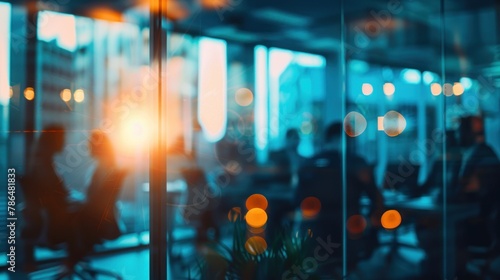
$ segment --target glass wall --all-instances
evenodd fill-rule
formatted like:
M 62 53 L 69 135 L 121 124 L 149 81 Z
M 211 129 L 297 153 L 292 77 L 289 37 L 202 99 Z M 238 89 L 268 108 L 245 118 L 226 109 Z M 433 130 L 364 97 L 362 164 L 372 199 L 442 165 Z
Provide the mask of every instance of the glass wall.
M 320 1 L 316 2 L 181 0 L 89 3 L 57 0 L 50 2 L 0 2 L 0 167 L 7 189 L 0 196 L 3 205 L 0 250 L 9 278 L 41 279 L 77 273 L 92 279 L 94 267 L 130 279 L 475 279 L 496 279 L 499 200 L 497 174 L 500 169 L 500 96 L 499 1 L 487 0 L 474 3 L 447 1 Z M 470 247 L 483 247 L 487 253 L 477 256 Z
M 2 3 L 2 116 L 2 173 L 6 182 L 9 177 L 9 191 L 2 194 L 5 207 L 12 206 L 11 211 L 2 213 L 3 220 L 15 223 L 15 230 L 2 228 L 2 236 L 13 236 L 12 243 L 2 242 L 3 262 L 11 261 L 18 277 L 43 278 L 58 273 L 58 269 L 46 270 L 62 260 L 77 261 L 82 255 L 103 253 L 132 248 L 146 248 L 148 243 L 149 221 L 148 181 L 150 117 L 148 112 L 151 83 L 148 79 L 149 65 L 147 29 L 143 26 L 124 21 L 111 21 L 58 12 L 50 7 L 32 7 Z M 113 266 L 112 271 L 126 276 L 134 269 L 128 265 L 134 260 L 126 260 L 122 264 Z M 101 263 L 96 268 L 109 269 L 109 264 Z M 149 272 L 145 270 L 140 273 L 146 278 Z M 12 251 L 15 256 L 5 256 Z M 141 253 L 144 258 L 148 253 Z

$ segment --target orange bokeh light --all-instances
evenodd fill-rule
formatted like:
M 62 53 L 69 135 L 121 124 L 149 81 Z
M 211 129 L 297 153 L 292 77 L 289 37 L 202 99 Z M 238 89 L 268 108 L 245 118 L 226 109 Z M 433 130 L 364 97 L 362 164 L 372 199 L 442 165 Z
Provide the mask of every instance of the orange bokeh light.
M 245 244 L 245 248 L 247 252 L 255 256 L 264 253 L 267 248 L 267 243 L 264 238 L 263 238 L 259 236 L 253 236 L 248 239 Z
M 26 99 L 30 101 L 34 99 L 35 97 L 35 92 L 33 88 L 31 87 L 27 87 L 24 91 L 24 95 Z
M 300 206 L 301 208 L 302 213 L 304 217 L 313 217 L 317 215 L 320 212 L 321 208 L 321 203 L 319 199 L 315 197 L 311 196 L 306 198 L 302 201 Z
M 440 84 L 438 83 L 435 83 L 431 84 L 431 91 L 432 95 L 437 96 L 441 94 L 442 90 L 442 88 Z
M 344 119 L 344 129 L 347 135 L 351 137 L 356 137 L 360 135 L 366 130 L 367 126 L 367 122 L 364 116 L 357 112 L 353 111 L 348 113 Z
M 399 135 L 405 130 L 406 126 L 406 120 L 403 116 L 403 115 L 396 111 L 389 111 L 384 115 L 383 120 L 383 127 L 384 131 L 387 135 L 391 137 L 395 137 Z
M 348 218 L 346 228 L 347 226 L 347 231 L 352 234 L 361 234 L 366 228 L 367 223 L 365 219 L 362 215 L 353 215 Z
M 394 229 L 398 227 L 401 223 L 402 222 L 402 218 L 400 214 L 397 210 L 387 210 L 381 217 L 381 222 L 382 226 L 386 229 Z
M 385 83 L 383 86 L 383 91 L 385 95 L 390 96 L 394 94 L 395 92 L 395 88 L 394 84 L 390 83 Z
M 247 210 L 250 210 L 254 208 L 259 208 L 263 210 L 266 210 L 268 206 L 268 202 L 265 196 L 261 194 L 254 194 L 250 196 L 249 196 L 246 201 L 246 206 Z
M 245 216 L 247 224 L 252 227 L 255 228 L 259 228 L 263 227 L 266 223 L 268 218 L 267 214 L 263 209 L 259 208 L 254 208 L 250 210 L 249 210 Z
M 368 95 L 372 94 L 373 90 L 373 86 L 371 84 L 367 83 L 363 83 L 362 88 L 362 92 L 364 95 Z
M 61 91 L 60 95 L 61 99 L 65 102 L 69 102 L 71 100 L 72 94 L 70 90 L 69 89 L 65 89 Z
M 237 104 L 243 107 L 249 106 L 253 101 L 253 92 L 246 88 L 240 88 L 242 89 L 238 89 L 235 94 L 235 100 Z
M 104 6 L 99 6 L 89 10 L 86 12 L 86 16 L 96 19 L 101 20 L 117 22 L 123 22 L 123 16 L 121 12 L 117 10 Z

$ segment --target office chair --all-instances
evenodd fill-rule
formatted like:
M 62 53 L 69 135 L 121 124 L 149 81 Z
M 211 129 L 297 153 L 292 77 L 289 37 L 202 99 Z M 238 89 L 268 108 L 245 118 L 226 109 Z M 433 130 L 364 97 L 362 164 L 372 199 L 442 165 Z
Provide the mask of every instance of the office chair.
M 325 240 L 328 238 L 332 242 L 339 244 L 339 248 L 334 250 L 329 259 L 329 265 L 324 267 L 322 273 L 331 276 L 336 276 L 341 268 L 342 256 L 340 247 L 342 243 L 342 182 L 341 167 L 337 168 L 336 163 L 332 163 L 325 159 L 318 159 L 310 165 L 301 167 L 298 172 L 298 185 L 292 205 L 296 210 L 291 221 L 293 228 L 292 235 L 299 234 L 301 237 L 308 233 L 314 240 L 319 237 Z M 312 251 L 306 253 L 313 255 Z
M 483 279 L 500 279 L 500 179 L 497 177 L 500 172 L 500 164 L 488 166 L 481 171 L 480 178 L 481 184 L 488 188 L 481 200 L 481 212 L 480 217 L 485 218 L 485 222 L 487 234 L 487 243 L 482 245 L 472 245 L 467 247 L 467 270 L 474 271 Z
M 73 275 L 83 279 L 95 279 L 98 274 L 117 279 L 123 279 L 121 276 L 111 271 L 93 268 L 86 256 L 92 252 L 94 246 L 102 243 L 106 240 L 112 240 L 118 238 L 121 233 L 115 213 L 115 205 L 118 199 L 118 196 L 122 188 L 124 179 L 126 174 L 126 170 L 117 170 L 110 175 L 106 181 L 106 186 L 97 190 L 87 204 L 83 206 L 81 211 L 73 214 L 73 219 L 79 219 L 81 224 L 86 225 L 82 228 L 80 228 L 81 236 L 78 236 L 85 245 L 90 249 L 82 253 L 72 270 L 68 270 L 56 273 L 50 276 L 53 279 L 64 279 Z M 36 246 L 46 247 L 50 249 L 64 249 L 64 243 L 53 244 L 49 243 L 42 239 L 35 242 Z M 31 272 L 29 277 L 36 279 L 40 275 L 47 272 L 44 270 Z M 87 228 L 95 228 L 98 230 L 88 231 Z M 43 278 L 47 278 L 46 274 Z
M 399 164 L 389 164 L 386 168 L 386 172 L 384 176 L 383 189 L 397 191 L 409 197 L 414 197 L 420 194 L 420 189 L 418 184 L 418 180 L 420 167 L 419 165 L 412 165 L 409 167 L 404 167 Z M 391 260 L 395 255 L 402 257 L 399 253 L 399 248 L 403 247 L 413 249 L 419 249 L 418 245 L 404 243 L 399 240 L 399 236 L 400 234 L 409 232 L 415 225 L 414 223 L 405 223 L 405 225 L 400 225 L 398 228 L 391 231 L 392 238 L 390 241 L 381 243 L 380 246 L 389 246 L 390 250 L 386 257 Z

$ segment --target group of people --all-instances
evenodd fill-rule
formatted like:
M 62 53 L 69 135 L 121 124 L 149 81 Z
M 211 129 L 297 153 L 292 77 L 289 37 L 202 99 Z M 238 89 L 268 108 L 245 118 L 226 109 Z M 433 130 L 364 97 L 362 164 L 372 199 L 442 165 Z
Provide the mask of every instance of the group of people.
M 34 258 L 34 247 L 38 245 L 54 247 L 64 243 L 68 254 L 65 265 L 68 272 L 87 253 L 90 248 L 102 238 L 117 238 L 119 231 L 114 215 L 114 207 L 115 197 L 125 174 L 117 165 L 111 141 L 105 133 L 98 130 L 92 131 L 88 139 L 89 154 L 96 160 L 96 167 L 90 183 L 87 188 L 85 201 L 75 201 L 70 198 L 70 192 L 64 182 L 55 169 L 54 158 L 58 153 L 62 152 L 65 146 L 65 128 L 56 124 L 44 128 L 38 139 L 26 168 L 26 172 L 22 179 L 21 184 L 24 201 L 22 209 L 23 223 L 21 237 L 24 242 L 24 256 L 25 272 L 36 270 L 36 262 Z
M 312 226 L 316 226 L 318 233 L 333 234 L 337 240 L 342 240 L 342 216 L 345 209 L 348 217 L 362 213 L 361 198 L 364 194 L 370 199 L 369 220 L 374 227 L 379 226 L 380 217 L 385 209 L 383 196 L 375 183 L 372 165 L 355 153 L 351 144 L 353 140 L 348 137 L 346 144 L 342 146 L 342 135 L 344 128 L 342 123 L 333 123 L 325 130 L 324 146 L 321 152 L 311 158 L 306 159 L 298 155 L 297 149 L 300 138 L 297 131 L 292 129 L 287 132 L 287 144 L 280 157 L 275 155 L 276 163 L 289 171 L 292 177 L 299 177 L 295 186 L 296 197 L 295 206 L 299 207 L 300 201 L 307 197 L 312 196 L 319 198 L 321 202 L 321 210 Z M 411 186 L 418 195 L 424 195 L 434 190 L 443 194 L 443 186 L 447 187 L 447 203 L 476 203 L 480 205 L 481 211 L 478 216 L 464 221 L 457 230 L 461 234 L 459 244 L 454 244 L 460 253 L 467 245 L 467 240 L 489 242 L 484 236 L 488 231 L 490 216 L 499 211 L 500 199 L 498 174 L 500 162 L 494 151 L 485 141 L 485 132 L 483 118 L 470 116 L 462 118 L 458 131 L 447 133 L 447 156 L 437 160 L 424 184 Z M 439 229 L 442 222 L 438 216 L 417 220 L 417 237 L 420 247 L 427 253 L 422 268 L 430 273 L 442 266 L 439 258 L 443 255 L 439 249 L 443 241 Z M 376 238 L 368 237 L 372 243 L 376 243 Z M 344 191 L 346 200 L 341 200 Z M 443 170 L 442 166 L 446 166 L 446 173 Z M 374 247 L 378 244 L 367 244 Z M 342 188 L 345 182 L 346 188 Z M 346 154 L 343 159 L 344 150 Z
M 472 246 L 490 247 L 494 242 L 500 238 L 500 232 L 494 229 L 500 226 L 500 180 L 498 174 L 500 170 L 500 160 L 491 146 L 487 144 L 483 119 L 475 116 L 469 116 L 461 119 L 458 131 L 449 131 L 446 138 L 447 149 L 440 159 L 435 162 L 431 172 L 424 184 L 420 188 L 419 192 L 423 195 L 437 189 L 439 196 L 438 201 L 442 201 L 445 193 L 447 204 L 474 203 L 479 205 L 479 214 L 475 216 L 464 219 L 456 225 L 457 237 L 457 244 L 449 244 L 457 248 L 457 261 L 458 275 L 467 278 L 466 264 L 467 260 L 467 247 Z M 438 271 L 442 265 L 442 253 L 439 249 L 443 243 L 441 229 L 442 220 L 438 217 L 426 217 L 417 221 L 416 233 L 420 245 L 426 252 L 426 257 L 422 264 L 423 269 L 428 272 Z

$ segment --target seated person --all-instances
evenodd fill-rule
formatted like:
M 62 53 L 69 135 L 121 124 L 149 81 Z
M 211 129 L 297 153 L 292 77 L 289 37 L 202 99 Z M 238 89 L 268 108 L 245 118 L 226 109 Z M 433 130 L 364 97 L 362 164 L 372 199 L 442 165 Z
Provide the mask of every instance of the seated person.
M 483 123 L 482 119 L 478 117 L 466 117 L 461 120 L 460 132 L 461 136 L 461 146 L 464 148 L 462 164 L 460 169 L 459 180 L 462 193 L 467 194 L 475 194 L 479 196 L 487 194 L 491 187 L 496 187 L 494 183 L 498 182 L 494 173 L 490 173 L 492 168 L 496 168 L 500 162 L 496 154 L 490 146 L 485 141 L 485 137 Z
M 117 167 L 114 151 L 110 140 L 106 134 L 98 130 L 94 130 L 89 139 L 90 154 L 96 161 L 96 168 L 91 180 L 90 184 L 87 189 L 86 200 L 79 213 L 79 217 L 82 226 L 81 237 L 83 241 L 87 243 L 86 245 L 92 245 L 98 242 L 102 239 L 115 239 L 120 235 L 120 231 L 115 214 L 115 203 L 125 175 L 125 171 Z
M 458 175 L 461 163 L 461 157 L 462 157 L 456 136 L 455 138 L 455 131 L 446 131 L 446 155 L 443 157 L 446 162 L 446 184 L 448 191 L 448 197 L 454 197 L 458 191 Z M 427 195 L 434 190 L 438 192 L 440 196 L 437 201 L 442 201 L 442 193 L 444 184 L 443 177 L 443 169 L 444 165 L 442 152 L 437 154 L 430 170 L 430 173 L 424 183 L 419 187 L 418 194 L 419 196 L 423 195 Z M 434 148 L 439 149 L 439 146 Z
M 21 236 L 24 240 L 25 270 L 28 272 L 35 270 L 34 250 L 35 244 L 44 243 L 50 246 L 65 243 L 68 245 L 68 251 L 69 257 L 66 264 L 70 268 L 75 262 L 75 257 L 78 251 L 76 238 L 76 230 L 72 213 L 69 201 L 69 193 L 65 186 L 63 181 L 59 176 L 54 168 L 54 156 L 63 150 L 65 141 L 65 132 L 63 127 L 58 125 L 52 125 L 44 128 L 38 140 L 34 149 L 33 155 L 27 165 L 27 171 L 21 182 L 22 190 L 24 198 L 24 209 L 22 210 L 24 222 L 22 229 Z
M 487 246 L 493 241 L 488 237 L 489 218 L 496 206 L 500 202 L 497 195 L 500 182 L 498 174 L 500 162 L 495 152 L 485 141 L 485 133 L 482 119 L 478 117 L 466 117 L 461 120 L 460 132 L 461 134 L 461 143 L 464 150 L 463 155 L 463 160 L 460 168 L 459 181 L 459 185 L 461 193 L 460 201 L 480 203 L 480 212 L 478 216 L 466 220 L 464 226 L 465 232 L 464 241 L 467 240 L 468 245 L 482 245 Z
M 316 220 L 316 236 L 331 236 L 333 242 L 341 243 L 342 237 L 343 191 L 342 172 L 342 153 L 341 146 L 343 127 L 341 123 L 335 123 L 328 126 L 325 136 L 325 151 L 313 157 L 309 164 L 303 166 L 299 173 L 299 187 L 297 191 L 297 203 L 307 197 L 313 196 L 320 200 L 321 208 Z M 383 197 L 373 181 L 373 170 L 364 159 L 352 153 L 347 153 L 346 158 L 346 202 L 347 218 L 361 213 L 360 199 L 363 194 L 367 195 L 371 202 L 370 215 L 373 221 L 377 223 L 383 210 Z M 348 258 L 349 265 L 356 264 L 358 249 L 355 245 L 351 244 L 347 248 L 350 252 Z M 366 248 L 368 255 L 373 248 Z M 374 247 L 374 244 L 367 244 Z
M 449 244 L 457 247 L 458 277 L 467 278 L 465 269 L 466 253 L 467 246 L 474 245 L 483 245 L 487 246 L 490 241 L 488 235 L 488 218 L 492 212 L 492 208 L 499 203 L 497 194 L 498 182 L 497 176 L 499 162 L 498 158 L 490 146 L 485 143 L 485 138 L 482 119 L 477 117 L 463 117 L 461 121 L 458 133 L 462 157 L 461 161 L 456 161 L 454 166 L 455 170 L 454 176 L 448 176 L 448 204 L 461 203 L 480 203 L 480 215 L 463 220 L 457 227 L 457 244 Z M 416 231 L 419 244 L 427 254 L 422 263 L 424 272 L 432 275 L 442 267 L 442 235 L 442 222 L 441 217 L 432 216 L 418 219 Z M 452 146 L 449 150 L 455 153 L 460 153 Z
M 298 171 L 305 160 L 298 152 L 298 147 L 300 143 L 300 136 L 296 129 L 289 129 L 286 133 L 286 140 L 285 147 L 281 150 L 270 153 L 270 161 L 280 169 L 281 178 L 287 183 L 291 184 L 294 188 L 298 184 L 297 177 Z
M 371 206 L 370 215 L 379 215 L 383 209 L 383 198 L 374 181 L 373 174 L 373 168 L 361 157 L 353 152 L 351 147 L 347 144 L 346 159 L 346 177 L 348 186 L 347 189 L 347 202 L 348 216 L 355 214 L 359 214 L 360 210 L 360 198 L 362 194 L 366 194 L 371 202 Z M 332 123 L 327 129 L 325 136 L 325 150 L 313 158 L 313 162 L 317 165 L 326 165 L 334 167 L 341 170 L 342 160 L 341 142 L 342 140 L 343 127 L 341 123 Z

